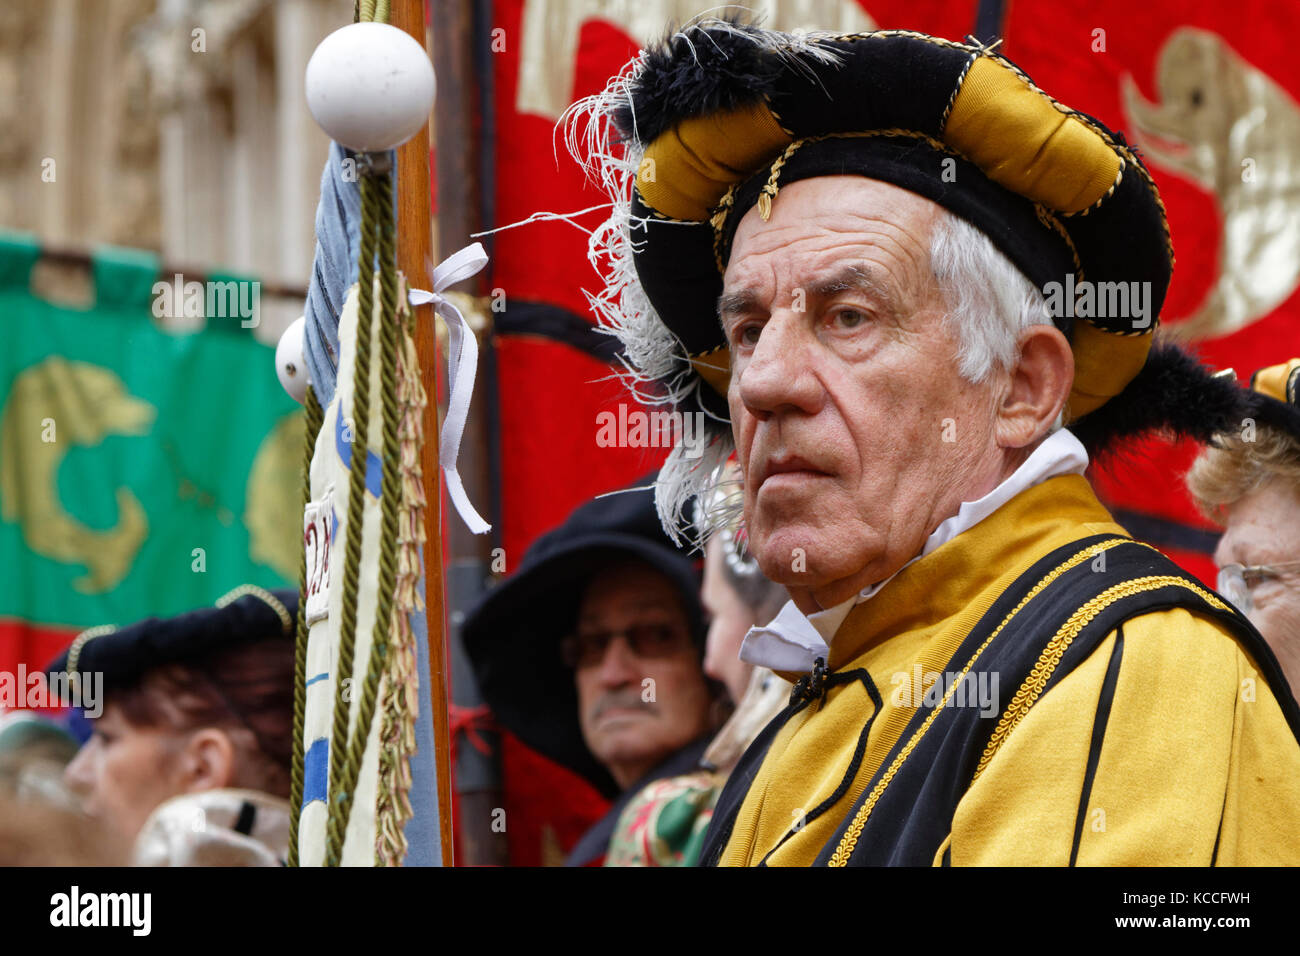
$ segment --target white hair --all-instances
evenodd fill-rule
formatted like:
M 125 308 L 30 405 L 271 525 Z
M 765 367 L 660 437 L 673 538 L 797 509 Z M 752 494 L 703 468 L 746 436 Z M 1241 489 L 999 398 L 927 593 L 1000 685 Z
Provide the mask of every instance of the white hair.
M 1017 341 L 1021 332 L 1032 325 L 1053 324 L 1042 293 L 977 227 L 941 208 L 935 221 L 930 242 L 930 269 L 938 282 L 946 308 L 946 321 L 959 337 L 958 371 L 967 381 L 977 385 L 988 380 L 995 370 L 1011 368 L 1019 359 Z

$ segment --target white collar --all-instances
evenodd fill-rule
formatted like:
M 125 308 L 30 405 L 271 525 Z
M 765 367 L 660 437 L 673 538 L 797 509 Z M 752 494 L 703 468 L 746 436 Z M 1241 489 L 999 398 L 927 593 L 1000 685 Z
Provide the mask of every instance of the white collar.
M 790 600 L 768 625 L 751 628 L 743 641 L 739 656 L 746 662 L 784 672 L 809 672 L 817 658 L 827 659 L 832 638 L 852 609 L 875 595 L 892 579 L 893 574 L 834 607 L 805 616 Z M 927 555 L 985 519 L 1023 491 L 1051 478 L 1067 474 L 1084 474 L 1089 460 L 1085 448 L 1072 433 L 1062 427 L 1046 438 L 1012 474 L 986 495 L 974 501 L 961 503 L 957 513 L 941 522 L 928 538 L 921 552 L 907 564 Z

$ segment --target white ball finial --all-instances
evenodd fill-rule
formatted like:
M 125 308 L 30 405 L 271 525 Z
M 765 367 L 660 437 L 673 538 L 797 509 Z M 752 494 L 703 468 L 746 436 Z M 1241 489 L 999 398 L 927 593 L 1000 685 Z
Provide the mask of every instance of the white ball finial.
M 305 318 L 301 316 L 290 324 L 277 344 L 275 358 L 277 375 L 286 392 L 300 404 L 304 402 L 309 379 L 305 358 Z
M 416 134 L 428 119 L 435 97 L 435 74 L 424 47 L 405 32 L 388 24 L 366 22 L 350 24 L 332 33 L 321 42 L 310 59 L 305 74 L 307 104 L 315 120 L 333 140 L 356 152 L 381 152 L 399 146 Z

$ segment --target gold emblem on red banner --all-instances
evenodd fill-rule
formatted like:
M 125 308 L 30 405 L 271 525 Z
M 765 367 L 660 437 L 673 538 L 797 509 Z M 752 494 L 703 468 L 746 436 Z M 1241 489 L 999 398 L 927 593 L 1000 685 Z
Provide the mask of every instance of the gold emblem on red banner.
M 1206 299 L 1192 315 L 1167 327 L 1170 334 L 1187 342 L 1229 334 L 1272 312 L 1293 294 L 1300 282 L 1300 106 L 1277 82 L 1236 53 L 1218 34 L 1199 29 L 1181 28 L 1173 32 L 1159 53 L 1156 80 L 1159 101 L 1154 103 L 1144 98 L 1130 74 L 1121 78 L 1124 105 L 1138 145 L 1152 164 L 1189 179 L 1215 195 L 1221 211 L 1222 227 L 1218 253 L 1219 273 Z

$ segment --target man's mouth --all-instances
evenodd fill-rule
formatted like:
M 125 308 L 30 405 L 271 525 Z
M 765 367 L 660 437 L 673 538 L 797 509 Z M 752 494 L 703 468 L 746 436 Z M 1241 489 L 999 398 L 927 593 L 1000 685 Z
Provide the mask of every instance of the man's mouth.
M 769 460 L 763 469 L 759 483 L 760 487 L 772 480 L 783 483 L 827 476 L 829 473 L 819 468 L 807 459 L 797 455 L 783 455 Z
M 647 708 L 639 707 L 609 707 L 600 712 L 595 721 L 596 725 L 641 720 L 653 716 Z

